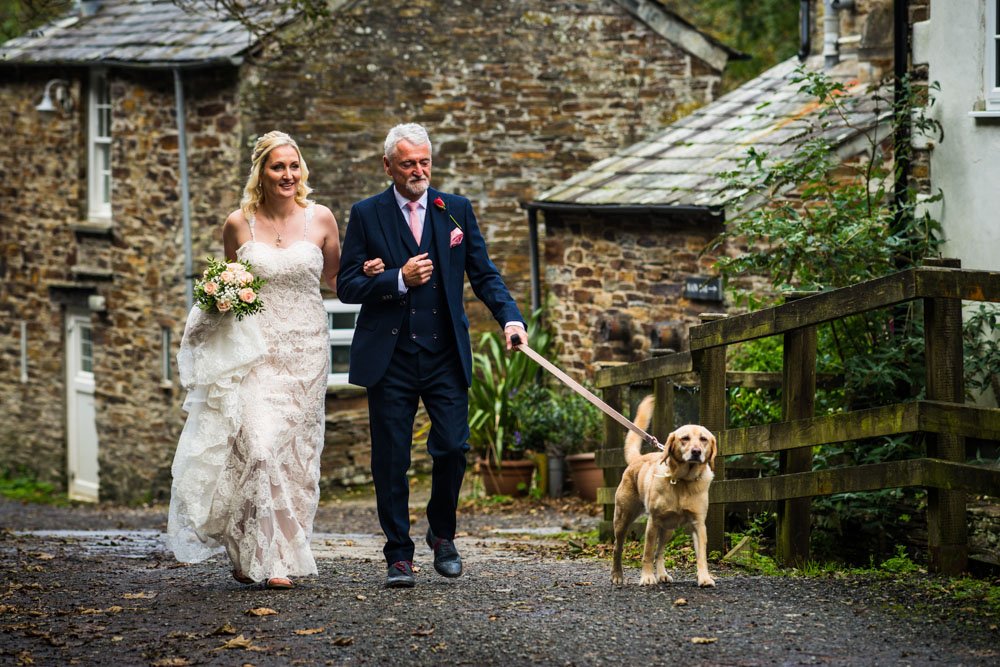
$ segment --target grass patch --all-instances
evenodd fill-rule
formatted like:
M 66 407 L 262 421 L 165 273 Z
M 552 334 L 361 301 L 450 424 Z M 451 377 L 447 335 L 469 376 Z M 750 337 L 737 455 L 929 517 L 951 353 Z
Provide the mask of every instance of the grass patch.
M 5 474 L 0 477 L 0 496 L 20 502 L 44 504 L 58 506 L 69 506 L 71 503 L 65 493 L 57 492 L 52 484 L 40 481 L 30 476 Z

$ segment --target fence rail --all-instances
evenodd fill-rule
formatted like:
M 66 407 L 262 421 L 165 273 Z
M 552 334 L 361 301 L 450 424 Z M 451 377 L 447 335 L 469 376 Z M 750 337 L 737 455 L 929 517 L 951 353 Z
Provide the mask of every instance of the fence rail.
M 961 270 L 956 260 L 938 260 L 937 265 L 918 268 L 833 291 L 801 296 L 778 306 L 735 317 L 716 314 L 703 315 L 701 324 L 690 328 L 690 351 L 599 369 L 594 380 L 608 403 L 622 411 L 632 385 L 652 383 L 656 404 L 651 432 L 662 441 L 674 425 L 674 384 L 699 386 L 699 422 L 717 434 L 720 452 L 710 493 L 709 548 L 724 549 L 725 507 L 726 503 L 778 502 L 778 558 L 788 565 L 807 560 L 811 497 L 901 487 L 920 487 L 928 490 L 928 546 L 933 569 L 954 574 L 967 568 L 968 549 L 965 513 L 966 493 L 1000 495 L 1000 470 L 965 463 L 965 437 L 1000 440 L 1000 409 L 964 405 L 961 300 L 1000 302 L 1000 273 Z M 816 327 L 827 322 L 912 301 L 923 301 L 927 399 L 816 417 L 813 413 L 817 386 L 835 386 L 840 378 L 816 375 Z M 908 434 L 924 434 L 928 455 L 923 458 L 812 471 L 813 448 L 854 440 Z M 726 389 L 733 386 L 782 388 L 783 420 L 772 424 L 726 429 Z M 783 373 L 735 373 L 726 369 L 727 346 L 778 334 L 783 337 Z M 604 449 L 597 453 L 597 462 L 604 470 L 606 486 L 598 491 L 598 502 L 606 507 L 602 535 L 609 535 L 616 487 L 625 466 L 622 428 L 607 418 Z M 778 475 L 751 479 L 727 479 L 724 456 L 775 453 L 779 459 Z

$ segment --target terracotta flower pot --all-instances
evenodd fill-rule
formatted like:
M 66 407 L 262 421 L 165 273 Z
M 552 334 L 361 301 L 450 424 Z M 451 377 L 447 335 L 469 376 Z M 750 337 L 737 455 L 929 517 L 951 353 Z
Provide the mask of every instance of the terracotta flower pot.
M 486 494 L 493 495 L 526 496 L 531 487 L 532 478 L 536 468 L 536 463 L 533 459 L 515 460 L 503 460 L 499 469 L 484 459 L 478 459 L 478 465 L 479 472 Z
M 597 495 L 597 489 L 604 485 L 603 470 L 595 464 L 595 453 L 587 453 L 568 455 L 565 459 L 572 480 L 578 495 L 588 501 L 596 501 Z

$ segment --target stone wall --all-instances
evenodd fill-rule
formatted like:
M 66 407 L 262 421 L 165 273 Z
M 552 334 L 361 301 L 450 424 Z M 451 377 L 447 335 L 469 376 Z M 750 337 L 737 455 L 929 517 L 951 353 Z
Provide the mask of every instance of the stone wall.
M 564 0 L 515 0 L 499 3 L 459 3 L 442 0 L 359 1 L 337 11 L 333 25 L 289 33 L 281 55 L 268 50 L 255 66 L 248 66 L 242 93 L 247 140 L 272 128 L 284 129 L 300 140 L 310 166 L 317 201 L 329 205 L 344 228 L 351 203 L 388 187 L 381 165 L 382 142 L 388 129 L 397 122 L 416 121 L 428 126 L 434 146 L 434 186 L 471 197 L 494 258 L 523 309 L 530 306 L 526 215 L 518 205 L 614 151 L 660 129 L 678 111 L 713 99 L 720 74 L 666 41 L 610 0 L 583 3 Z M 470 316 L 476 329 L 496 325 L 470 292 Z
M 75 238 L 66 221 L 78 220 L 82 204 L 80 147 L 81 117 L 78 113 L 56 113 L 46 117 L 34 110 L 47 80 L 58 76 L 70 80 L 71 94 L 79 110 L 80 82 L 61 70 L 36 69 L 4 72 L 5 82 L 0 88 L 0 135 L 5 145 L 0 157 L 0 308 L 0 471 L 27 472 L 65 489 L 66 480 L 64 347 L 62 305 L 50 299 L 49 285 L 72 281 L 71 267 L 75 262 Z M 27 322 L 27 382 L 21 383 L 21 322 Z
M 0 205 L 5 221 L 0 227 L 0 422 L 4 426 L 0 449 L 0 470 L 29 473 L 66 489 L 66 407 L 64 317 L 68 307 L 86 309 L 87 295 L 105 296 L 107 311 L 91 313 L 94 345 L 95 400 L 102 498 L 123 501 L 166 498 L 169 491 L 169 466 L 183 421 L 182 396 L 176 377 L 165 382 L 161 372 L 161 327 L 171 329 L 171 360 L 175 357 L 186 314 L 174 83 L 169 72 L 109 72 L 112 103 L 112 228 L 109 232 L 79 231 L 86 218 L 85 70 L 43 71 L 18 72 L 0 88 L 5 149 L 0 159 L 0 171 L 8 176 L 0 186 Z M 186 85 L 194 258 L 221 253 L 220 223 L 237 202 L 239 119 L 235 111 L 235 70 L 191 74 Z M 34 109 L 46 81 L 55 76 L 71 81 L 75 109 L 44 116 Z M 28 322 L 28 383 L 20 383 L 20 321 Z
M 560 345 L 559 364 L 578 379 L 591 378 L 598 362 L 648 359 L 653 347 L 687 350 L 687 328 L 704 312 L 724 312 L 724 304 L 685 299 L 684 288 L 687 277 L 712 275 L 713 256 L 699 254 L 721 229 L 712 223 L 682 223 L 654 216 L 612 217 L 546 212 L 544 216 L 544 289 L 547 294 L 547 323 L 555 332 Z

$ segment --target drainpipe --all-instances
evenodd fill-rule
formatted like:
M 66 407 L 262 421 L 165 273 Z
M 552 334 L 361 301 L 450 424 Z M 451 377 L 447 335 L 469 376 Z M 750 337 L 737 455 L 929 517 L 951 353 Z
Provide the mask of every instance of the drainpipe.
M 538 247 L 538 221 L 537 217 L 538 209 L 529 206 L 528 211 L 529 235 L 530 277 L 531 285 L 531 299 L 532 315 L 541 308 L 540 278 L 540 265 Z
M 184 272 L 186 288 L 185 297 L 186 310 L 190 310 L 193 304 L 193 277 L 192 238 L 190 216 L 190 204 L 186 141 L 186 120 L 182 79 L 179 68 L 173 68 L 173 74 L 175 89 L 176 113 L 177 118 L 179 161 L 184 251 Z
M 800 62 L 804 62 L 810 54 L 811 50 L 811 21 L 812 0 L 800 0 L 800 20 L 799 24 L 800 32 L 800 45 L 798 55 Z
M 897 229 L 901 229 L 906 222 L 905 215 L 910 173 L 911 130 L 909 113 L 899 115 L 895 118 L 894 149 L 896 168 L 896 175 L 894 187 L 895 223 Z M 894 101 L 897 109 L 902 108 L 905 96 L 902 83 L 908 72 L 909 52 L 910 54 L 909 31 L 908 0 L 894 0 L 894 50 L 893 57 L 894 79 Z
M 854 8 L 854 0 L 824 0 L 824 46 L 823 50 L 824 60 L 824 68 L 829 69 L 836 65 L 839 61 L 839 10 Z

